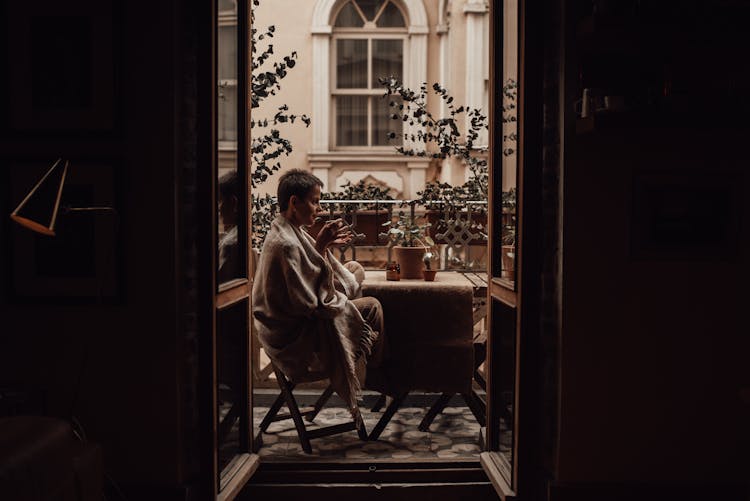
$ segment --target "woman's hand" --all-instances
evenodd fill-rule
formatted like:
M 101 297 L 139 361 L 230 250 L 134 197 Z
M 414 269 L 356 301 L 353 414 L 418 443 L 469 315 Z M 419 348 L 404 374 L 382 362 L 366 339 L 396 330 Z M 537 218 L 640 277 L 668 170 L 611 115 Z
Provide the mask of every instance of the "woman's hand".
M 341 219 L 335 219 L 325 223 L 316 237 L 315 246 L 317 251 L 322 254 L 330 245 L 338 246 L 347 244 L 352 240 L 353 236 L 352 232 L 344 223 Z

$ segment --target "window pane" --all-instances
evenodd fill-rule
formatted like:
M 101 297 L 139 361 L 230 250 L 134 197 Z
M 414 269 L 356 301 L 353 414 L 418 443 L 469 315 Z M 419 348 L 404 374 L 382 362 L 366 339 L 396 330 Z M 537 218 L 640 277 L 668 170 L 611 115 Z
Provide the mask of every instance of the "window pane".
M 400 119 L 393 119 L 392 116 L 396 112 L 397 108 L 402 102 L 401 98 L 397 96 L 391 96 L 385 99 L 379 96 L 373 98 L 373 130 L 372 145 L 377 146 L 398 145 L 402 144 L 403 121 Z M 388 133 L 393 133 L 394 137 L 390 138 Z M 394 106 L 390 105 L 393 102 Z
M 364 21 L 359 13 L 350 1 L 341 10 L 338 15 L 335 23 L 335 27 L 364 27 Z
M 375 88 L 381 87 L 377 79 L 393 76 L 402 81 L 403 65 L 403 40 L 373 40 L 373 64 L 372 87 Z
M 218 123 L 218 141 L 237 141 L 237 92 L 236 83 L 229 84 L 219 85 L 218 96 L 218 106 L 219 110 Z
M 368 96 L 336 96 L 336 119 L 337 139 L 336 144 L 340 146 L 367 146 L 367 114 Z
M 236 0 L 219 0 L 218 8 L 219 12 L 236 12 L 237 10 Z
M 376 23 L 378 27 L 406 27 L 405 21 L 399 9 L 390 1 L 378 19 Z
M 235 24 L 234 26 L 219 26 L 218 33 L 218 75 L 219 79 L 237 79 L 237 28 Z
M 356 0 L 359 6 L 365 15 L 365 16 L 368 21 L 372 21 L 379 10 L 383 3 L 383 0 Z
M 367 88 L 367 40 L 343 40 L 341 39 L 337 41 L 337 88 Z

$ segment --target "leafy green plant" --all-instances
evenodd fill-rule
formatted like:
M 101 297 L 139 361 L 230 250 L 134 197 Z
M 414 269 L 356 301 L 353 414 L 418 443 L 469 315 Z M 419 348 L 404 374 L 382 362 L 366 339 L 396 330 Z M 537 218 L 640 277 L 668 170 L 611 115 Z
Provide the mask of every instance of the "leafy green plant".
M 328 192 L 323 194 L 322 198 L 326 200 L 394 200 L 390 193 L 390 188 L 369 184 L 362 180 L 356 183 L 347 180 L 345 184 L 341 186 L 342 191 Z M 351 212 L 355 208 L 353 204 L 341 204 L 343 207 L 335 207 L 334 210 L 342 210 L 347 213 Z M 377 204 L 370 204 L 360 205 L 358 209 L 374 209 Z
M 381 239 L 387 239 L 389 247 L 395 246 L 410 247 L 431 247 L 435 245 L 434 240 L 426 233 L 431 223 L 418 224 L 415 216 L 408 215 L 402 211 L 399 211 L 395 218 L 383 225 L 388 228 L 387 232 L 381 234 Z
M 263 196 L 253 194 L 252 203 L 253 203 L 252 220 L 252 239 L 251 244 L 254 249 L 260 250 L 266 235 L 270 228 L 272 222 L 278 213 L 279 209 L 276 197 L 266 194 Z
M 306 114 L 298 115 L 290 112 L 288 105 L 283 104 L 275 109 L 273 117 L 253 118 L 249 124 L 253 130 L 251 145 L 252 167 L 250 178 L 252 187 L 256 188 L 282 167 L 281 158 L 292 153 L 293 149 L 292 143 L 282 135 L 280 127 L 300 120 L 307 127 L 311 124 L 311 120 Z M 250 98 L 252 110 L 258 108 L 267 97 L 276 95 L 281 89 L 281 82 L 296 65 L 298 54 L 294 51 L 274 61 L 274 46 L 270 42 L 276 31 L 275 26 L 269 26 L 263 33 L 253 27 L 251 31 L 252 63 L 251 93 Z M 278 206 L 275 199 L 269 195 L 261 196 L 252 193 L 253 210 L 252 219 L 252 246 L 257 249 L 261 247 L 266 234 L 278 210 Z M 260 5 L 260 0 L 253 0 L 253 8 L 251 14 L 254 27 L 255 9 Z
M 477 145 L 481 131 L 488 129 L 488 117 L 479 109 L 466 106 L 455 106 L 454 99 L 443 86 L 435 82 L 431 89 L 433 94 L 437 96 L 447 105 L 448 117 L 437 118 L 427 109 L 428 89 L 426 83 L 421 86 L 418 92 L 406 87 L 396 77 L 380 78 L 379 82 L 385 89 L 384 98 L 390 99 L 391 119 L 407 124 L 412 128 L 406 128 L 402 138 L 402 144 L 396 146 L 396 150 L 403 155 L 439 159 L 451 157 L 457 158 L 466 164 L 470 171 L 469 179 L 460 192 L 466 194 L 476 195 L 479 199 L 486 199 L 488 182 L 487 161 L 483 154 L 487 147 Z M 463 135 L 460 131 L 458 121 L 463 115 L 467 118 L 467 129 Z M 439 182 L 437 187 L 427 187 L 428 191 L 440 193 L 443 188 Z M 389 139 L 393 140 L 397 137 L 395 132 L 389 132 Z
M 501 195 L 501 211 L 503 220 L 501 238 L 503 245 L 515 245 L 516 227 L 516 196 L 517 192 L 514 186 L 507 191 L 503 191 Z

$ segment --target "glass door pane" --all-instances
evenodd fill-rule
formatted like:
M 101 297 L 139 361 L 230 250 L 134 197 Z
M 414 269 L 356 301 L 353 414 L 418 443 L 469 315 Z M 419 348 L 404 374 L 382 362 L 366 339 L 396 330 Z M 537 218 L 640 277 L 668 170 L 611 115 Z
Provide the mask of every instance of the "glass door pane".
M 217 312 L 216 348 L 217 356 L 217 424 L 218 469 L 220 480 L 226 476 L 228 468 L 237 455 L 243 451 L 249 429 L 247 421 L 247 413 L 242 411 L 247 407 L 249 391 L 247 381 L 247 337 L 249 314 L 248 301 L 245 300 Z
M 496 188 L 499 180 L 500 192 L 500 219 L 495 227 L 495 236 L 502 244 L 500 248 L 494 275 L 502 280 L 510 289 L 515 289 L 516 236 L 517 222 L 516 211 L 518 159 L 518 109 L 517 104 L 518 88 L 518 0 L 503 0 L 502 4 L 503 12 L 500 38 L 502 50 L 502 75 L 499 87 L 501 93 L 498 97 L 502 121 L 498 126 L 498 140 L 495 144 L 501 149 L 500 160 L 502 167 L 500 174 L 495 180 Z
M 516 265 L 519 255 L 516 236 L 520 214 L 517 208 L 518 180 L 520 176 L 519 153 L 519 105 L 518 101 L 519 63 L 519 0 L 499 0 L 494 6 L 496 14 L 494 18 L 494 50 L 503 63 L 494 69 L 494 109 L 492 186 L 493 222 L 491 238 L 492 258 L 492 273 L 489 314 L 490 318 L 489 366 L 488 447 L 496 467 L 507 486 L 514 489 L 518 463 L 517 424 L 518 379 L 519 313 L 521 307 L 516 289 L 520 279 Z
M 247 0 L 238 1 L 228 0 L 216 2 L 214 69 L 214 131 L 213 172 L 215 187 L 215 299 L 213 351 L 214 357 L 213 401 L 217 493 L 221 499 L 231 499 L 251 475 L 250 441 L 250 383 L 249 379 L 250 307 L 248 268 L 249 206 L 247 133 L 249 118 L 248 100 L 249 42 L 250 19 Z
M 243 115 L 239 109 L 239 101 L 238 86 L 239 78 L 237 5 L 233 2 L 219 2 L 218 11 L 216 68 L 217 80 L 217 115 L 216 120 L 218 172 L 217 187 L 218 237 L 217 282 L 221 284 L 246 276 L 246 246 L 241 245 L 239 221 L 246 198 L 241 189 L 240 174 L 238 170 L 238 140 L 239 118 Z

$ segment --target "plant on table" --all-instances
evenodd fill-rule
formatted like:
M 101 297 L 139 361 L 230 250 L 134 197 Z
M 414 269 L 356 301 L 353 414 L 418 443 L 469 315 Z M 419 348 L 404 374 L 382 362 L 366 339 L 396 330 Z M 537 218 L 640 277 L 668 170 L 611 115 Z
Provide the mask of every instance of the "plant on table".
M 389 228 L 386 233 L 381 234 L 381 238 L 386 239 L 394 254 L 395 259 L 401 265 L 401 278 L 421 278 L 424 258 L 427 252 L 432 252 L 431 248 L 436 244 L 427 232 L 430 223 L 419 224 L 416 217 L 400 211 L 395 218 L 383 225 Z

